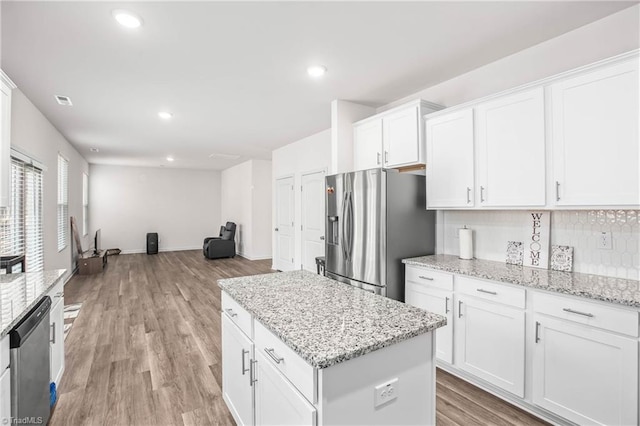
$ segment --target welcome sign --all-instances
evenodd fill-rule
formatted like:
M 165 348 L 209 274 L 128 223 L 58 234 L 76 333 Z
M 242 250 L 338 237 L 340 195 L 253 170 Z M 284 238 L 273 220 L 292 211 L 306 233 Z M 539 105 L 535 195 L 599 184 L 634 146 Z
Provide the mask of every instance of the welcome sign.
M 526 233 L 523 241 L 524 251 L 523 266 L 535 267 L 537 268 L 548 269 L 550 236 L 550 218 L 551 212 L 547 211 L 538 211 L 534 212 L 528 212 L 526 216 L 526 225 L 525 223 Z

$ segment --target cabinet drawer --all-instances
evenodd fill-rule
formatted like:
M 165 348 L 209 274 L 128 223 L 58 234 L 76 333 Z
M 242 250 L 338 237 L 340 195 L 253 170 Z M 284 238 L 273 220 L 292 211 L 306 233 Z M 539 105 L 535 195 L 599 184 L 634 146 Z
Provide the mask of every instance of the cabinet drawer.
M 525 289 L 515 288 L 505 285 L 484 280 L 460 276 L 456 276 L 456 291 L 464 294 L 482 299 L 499 303 L 523 309 L 525 308 L 526 294 Z
M 639 336 L 639 312 L 620 308 L 607 306 L 570 297 L 534 292 L 533 295 L 533 303 L 534 311 L 567 320 L 635 337 Z
M 223 291 L 222 294 L 222 311 L 227 314 L 232 321 L 250 338 L 253 338 L 252 321 L 251 314 L 239 305 L 233 298 Z
M 405 277 L 406 281 L 410 281 L 416 283 L 428 285 L 428 286 L 443 289 L 441 290 L 453 291 L 453 275 L 449 273 L 440 272 L 431 269 L 408 265 L 406 265 L 406 272 Z
M 255 337 L 254 341 L 255 345 L 255 351 L 261 353 L 278 370 L 312 403 L 316 403 L 316 375 L 313 367 L 305 361 L 276 336 L 263 326 L 259 321 L 255 321 L 254 324 Z
M 0 375 L 4 370 L 4 369 L 8 367 L 10 363 L 10 339 L 7 333 L 0 341 Z

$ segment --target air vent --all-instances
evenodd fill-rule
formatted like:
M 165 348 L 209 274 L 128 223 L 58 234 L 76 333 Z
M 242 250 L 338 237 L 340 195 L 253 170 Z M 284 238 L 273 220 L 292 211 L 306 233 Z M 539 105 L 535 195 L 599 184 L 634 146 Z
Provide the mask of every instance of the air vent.
M 92 147 L 91 149 L 90 147 L 90 151 L 96 153 L 100 152 L 99 151 L 99 148 Z
M 56 95 L 55 98 L 58 103 L 59 104 L 65 106 L 72 106 L 72 102 L 70 98 L 66 96 L 58 95 Z
M 209 158 L 218 159 L 231 160 L 235 160 L 240 158 L 240 155 L 231 154 L 213 153 L 209 155 Z

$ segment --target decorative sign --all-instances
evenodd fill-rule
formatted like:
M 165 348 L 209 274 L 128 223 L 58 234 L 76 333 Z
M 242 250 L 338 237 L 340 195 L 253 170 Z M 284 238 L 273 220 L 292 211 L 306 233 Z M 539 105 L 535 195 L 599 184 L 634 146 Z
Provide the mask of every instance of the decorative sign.
M 526 231 L 524 241 L 524 252 L 523 265 L 538 268 L 547 269 L 549 261 L 550 214 L 552 212 L 546 211 L 527 212 L 526 221 Z
M 552 270 L 572 272 L 573 256 L 573 247 L 568 246 L 564 246 L 552 245 L 551 266 Z
M 519 241 L 508 241 L 506 257 L 506 263 L 521 266 L 523 265 L 523 243 Z

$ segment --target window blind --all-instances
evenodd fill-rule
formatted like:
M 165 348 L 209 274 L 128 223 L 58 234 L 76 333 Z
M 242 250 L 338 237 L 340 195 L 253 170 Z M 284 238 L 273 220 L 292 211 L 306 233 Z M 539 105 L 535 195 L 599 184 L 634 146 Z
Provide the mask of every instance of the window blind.
M 69 227 L 68 200 L 68 162 L 62 155 L 58 154 L 58 167 L 57 208 L 57 245 L 58 251 L 61 251 L 67 247 L 69 240 Z
M 8 220 L 0 222 L 0 255 L 25 255 L 26 271 L 42 271 L 44 266 L 43 229 L 43 174 L 41 169 L 16 158 L 12 157 L 11 162 L 11 201 L 10 214 Z
M 83 223 L 83 232 L 82 230 L 84 236 L 87 236 L 88 232 L 89 232 L 88 227 L 88 195 L 89 197 L 88 190 L 89 192 L 88 185 L 88 175 L 84 173 L 83 174 Z

